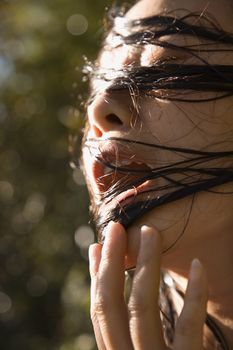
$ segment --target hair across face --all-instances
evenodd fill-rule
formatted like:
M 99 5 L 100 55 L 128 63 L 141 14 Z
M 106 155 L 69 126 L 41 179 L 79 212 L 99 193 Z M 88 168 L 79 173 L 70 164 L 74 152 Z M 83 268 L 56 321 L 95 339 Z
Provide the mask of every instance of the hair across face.
M 182 15 L 178 15 L 179 11 L 157 14 L 147 17 L 130 19 L 120 10 L 110 13 L 112 27 L 104 42 L 100 57 L 94 64 L 87 64 L 85 71 L 89 76 L 91 85 L 89 114 L 91 114 L 96 101 L 103 99 L 109 103 L 116 98 L 122 105 L 126 104 L 131 116 L 127 132 L 123 126 L 122 118 L 110 111 L 106 116 L 106 120 L 113 128 L 103 133 L 95 120 L 89 117 L 83 142 L 83 166 L 89 186 L 92 202 L 92 211 L 101 236 L 104 227 L 112 220 L 121 222 L 125 227 L 129 227 L 136 219 L 153 209 L 203 191 L 215 191 L 216 186 L 231 182 L 233 178 L 233 149 L 232 145 L 233 127 L 232 115 L 233 73 L 232 57 L 233 49 L 233 35 L 223 30 L 211 16 L 202 13 L 183 11 Z

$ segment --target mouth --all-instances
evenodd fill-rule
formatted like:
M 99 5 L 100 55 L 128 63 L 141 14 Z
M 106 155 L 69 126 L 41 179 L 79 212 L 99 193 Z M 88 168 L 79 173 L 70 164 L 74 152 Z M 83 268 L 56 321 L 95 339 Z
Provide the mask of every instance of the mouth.
M 154 145 L 147 143 L 116 138 L 103 140 L 86 139 L 83 149 L 83 169 L 86 176 L 91 198 L 91 209 L 96 225 L 100 243 L 104 238 L 102 233 L 105 227 L 110 221 L 120 222 L 126 229 L 137 219 L 152 210 L 161 206 L 184 198 L 193 195 L 193 200 L 196 193 L 209 190 L 214 187 L 233 181 L 232 167 L 216 167 L 216 160 L 231 156 L 233 152 L 211 152 Z M 172 152 L 180 156 L 173 162 L 167 161 L 166 152 Z M 161 148 L 164 152 L 159 154 Z
M 166 167 L 166 162 L 160 157 L 158 157 L 158 152 L 153 152 L 150 145 L 146 144 L 146 148 L 140 141 L 130 141 L 124 142 L 124 139 L 113 138 L 104 140 L 90 139 L 86 140 L 83 150 L 83 157 L 85 172 L 91 199 L 91 209 L 98 233 L 100 243 L 104 238 L 102 234 L 104 227 L 111 221 L 119 222 L 127 229 L 136 219 L 152 209 L 154 205 L 159 205 L 163 197 L 172 185 L 169 182 L 161 172 Z
M 154 164 L 145 163 L 138 155 L 132 154 L 127 156 L 112 144 L 110 148 L 108 144 L 108 146 L 101 150 L 100 154 L 95 156 L 92 166 L 92 175 L 95 183 L 98 189 L 100 200 L 105 200 L 107 206 L 111 203 L 123 207 L 133 201 L 141 194 L 149 191 L 153 182 L 147 178 L 153 172 Z
M 161 195 L 163 191 L 162 186 L 164 185 L 154 172 L 156 172 L 156 161 L 154 152 L 146 150 L 135 143 L 124 143 L 123 140 L 98 140 L 87 140 L 83 149 L 83 163 L 91 200 L 91 210 L 98 234 L 98 238 L 101 243 L 104 238 L 103 233 L 104 227 L 111 221 L 119 222 L 126 228 L 130 226 L 136 218 L 140 216 L 147 208 L 150 203 Z

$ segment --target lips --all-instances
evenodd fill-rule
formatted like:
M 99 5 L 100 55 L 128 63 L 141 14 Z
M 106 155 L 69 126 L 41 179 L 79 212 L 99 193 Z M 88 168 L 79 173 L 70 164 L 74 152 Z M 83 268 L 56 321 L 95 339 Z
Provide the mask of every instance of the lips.
M 139 194 L 148 190 L 151 186 L 151 181 L 147 181 L 147 177 L 151 172 L 154 165 L 143 163 L 142 158 L 135 154 L 128 154 L 126 157 L 125 149 L 121 151 L 121 149 L 114 144 L 108 145 L 108 147 L 104 146 L 99 153 L 94 156 L 92 167 L 92 174 L 94 181 L 97 186 L 99 194 L 103 200 L 111 196 L 111 201 L 114 194 L 116 194 L 114 201 L 115 203 L 122 205 L 130 200 L 134 200 Z
M 152 149 L 142 142 L 114 138 L 109 139 L 86 139 L 83 148 L 82 161 L 83 159 L 83 169 L 86 176 L 90 196 L 91 204 L 90 208 L 93 220 L 95 221 L 96 227 L 100 241 L 104 227 L 112 220 L 120 222 L 127 228 L 130 224 L 148 208 L 151 201 L 156 200 L 161 196 L 163 184 L 157 174 L 158 151 L 155 155 Z
M 106 163 L 103 163 L 99 160 L 94 162 L 93 167 L 93 176 L 98 187 L 101 193 L 105 193 L 113 186 L 120 186 L 124 191 L 127 187 L 127 184 L 131 183 L 135 183 L 134 189 L 141 187 L 140 183 L 140 179 L 144 178 L 152 170 L 145 164 L 138 164 L 133 162 L 128 164 L 127 166 L 123 166 L 118 163 L 118 166 L 111 164 L 107 167 Z

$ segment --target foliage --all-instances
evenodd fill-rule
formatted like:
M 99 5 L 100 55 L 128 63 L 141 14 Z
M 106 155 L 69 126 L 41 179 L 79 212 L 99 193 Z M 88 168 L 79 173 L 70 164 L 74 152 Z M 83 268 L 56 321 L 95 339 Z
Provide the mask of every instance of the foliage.
M 81 78 L 81 68 L 84 62 L 83 55 L 91 59 L 95 56 L 99 41 L 102 25 L 101 19 L 108 1 L 96 0 L 75 1 L 69 0 L 3 0 L 0 4 L 0 156 L 1 165 L 0 176 L 0 342 L 2 350 L 53 350 L 93 350 L 95 346 L 89 315 L 89 283 L 87 257 L 87 245 L 93 241 L 93 232 L 88 223 L 88 197 L 79 169 L 72 171 L 69 165 L 68 138 L 70 131 L 78 133 L 83 117 L 79 110 L 79 95 L 86 95 L 86 87 Z

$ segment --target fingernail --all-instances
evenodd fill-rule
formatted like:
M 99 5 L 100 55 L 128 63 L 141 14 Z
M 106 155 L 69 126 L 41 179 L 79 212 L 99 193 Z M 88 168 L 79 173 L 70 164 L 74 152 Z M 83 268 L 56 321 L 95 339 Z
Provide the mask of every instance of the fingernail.
M 152 244 L 151 246 L 151 243 L 155 240 L 160 240 L 160 235 L 159 235 L 157 230 L 155 227 L 147 225 L 143 225 L 142 227 L 141 225 L 141 247 L 147 245 L 148 245 L 148 249 L 149 248 L 154 245 Z
M 154 237 L 159 238 L 160 240 L 160 236 L 158 231 L 154 226 L 150 225 L 142 225 L 141 228 L 141 238 L 144 240 L 149 240 Z
M 151 225 L 142 225 L 141 228 L 141 232 L 149 232 L 153 231 L 154 232 L 158 232 L 156 228 Z
M 201 276 L 203 269 L 203 267 L 199 259 L 198 258 L 194 258 L 191 264 L 190 275 L 190 277 L 192 280 L 197 279 Z

